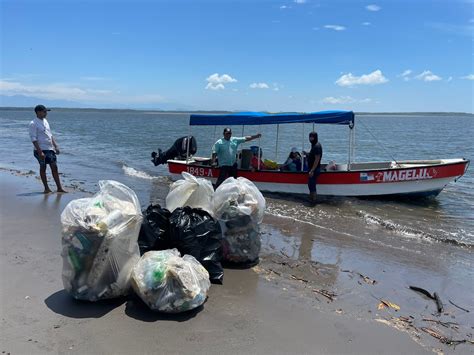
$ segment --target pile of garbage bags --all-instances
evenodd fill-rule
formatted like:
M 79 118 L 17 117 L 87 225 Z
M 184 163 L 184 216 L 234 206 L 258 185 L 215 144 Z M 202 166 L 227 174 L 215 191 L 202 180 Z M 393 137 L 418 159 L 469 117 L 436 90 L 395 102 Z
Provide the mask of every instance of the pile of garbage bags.
M 188 206 L 176 208 L 172 213 L 158 205 L 151 204 L 143 213 L 144 217 L 138 241 L 141 253 L 151 250 L 163 250 L 175 248 L 182 254 L 188 254 L 194 257 L 206 268 L 209 273 L 211 282 L 216 283 L 222 283 L 224 271 L 221 264 L 222 254 L 222 235 L 220 225 L 208 212 L 199 208 L 192 208 Z
M 223 238 L 223 260 L 229 263 L 251 265 L 258 262 L 261 245 L 259 233 L 259 226 L 262 222 L 265 210 L 265 199 L 259 190 L 252 182 L 245 178 L 240 177 L 236 179 L 232 178 L 226 179 L 215 191 L 213 197 L 213 211 L 214 215 L 219 221 L 221 225 Z
M 83 300 L 94 301 L 122 296 L 127 294 L 130 288 L 130 276 L 132 268 L 137 262 L 140 256 L 137 241 L 142 219 L 139 202 L 135 193 L 128 187 L 115 181 L 99 181 L 100 192 L 92 197 L 73 200 L 66 206 L 61 215 L 62 231 L 62 249 L 63 267 L 62 276 L 64 287 L 74 298 Z
M 92 197 L 74 200 L 69 203 L 61 214 L 62 232 L 63 283 L 66 290 L 76 299 L 94 301 L 127 295 L 132 287 L 144 302 L 153 310 L 172 313 L 184 312 L 198 307 L 204 303 L 211 283 L 222 283 L 224 274 L 221 261 L 247 265 L 258 262 L 260 247 L 259 227 L 265 211 L 265 200 L 255 185 L 245 178 L 229 178 L 214 191 L 209 181 L 183 173 L 184 179 L 173 184 L 166 199 L 168 209 L 152 204 L 142 214 L 137 196 L 130 188 L 116 181 L 99 181 L 100 191 Z
M 191 310 L 200 306 L 205 302 L 210 285 L 209 275 L 205 268 L 192 256 L 188 255 L 181 256 L 177 249 L 157 251 L 150 251 L 145 253 L 133 269 L 132 276 L 132 284 L 135 291 L 146 304 L 153 310 L 168 313 L 177 313 Z

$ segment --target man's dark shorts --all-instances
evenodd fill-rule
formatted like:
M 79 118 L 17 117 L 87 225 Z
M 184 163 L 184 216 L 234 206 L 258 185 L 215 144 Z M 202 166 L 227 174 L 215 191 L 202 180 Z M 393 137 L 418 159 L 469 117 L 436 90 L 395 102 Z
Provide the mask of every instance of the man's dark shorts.
M 44 156 L 45 154 L 45 159 L 43 160 L 41 160 L 37 151 L 35 149 L 34 151 L 34 155 L 35 157 L 38 161 L 40 165 L 41 166 L 45 166 L 48 164 L 56 164 L 57 159 L 56 157 L 56 153 L 52 150 L 43 150 Z

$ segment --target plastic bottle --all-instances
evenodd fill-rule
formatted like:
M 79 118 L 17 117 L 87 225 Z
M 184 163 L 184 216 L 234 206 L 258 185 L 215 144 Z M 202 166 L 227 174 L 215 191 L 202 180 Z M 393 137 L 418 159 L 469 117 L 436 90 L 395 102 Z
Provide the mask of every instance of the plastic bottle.
M 123 216 L 120 210 L 114 210 L 106 216 L 103 220 L 97 223 L 97 227 L 103 232 L 104 232 L 111 229 L 115 226 L 119 224 L 123 219 Z

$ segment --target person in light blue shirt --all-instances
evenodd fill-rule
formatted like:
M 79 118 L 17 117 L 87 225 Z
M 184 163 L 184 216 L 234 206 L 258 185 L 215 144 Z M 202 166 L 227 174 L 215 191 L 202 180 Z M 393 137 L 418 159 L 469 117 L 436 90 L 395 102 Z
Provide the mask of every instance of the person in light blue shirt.
M 212 149 L 212 164 L 215 165 L 217 157 L 220 172 L 215 187 L 216 188 L 226 179 L 231 176 L 237 179 L 237 167 L 236 158 L 238 146 L 242 143 L 262 137 L 260 133 L 251 136 L 241 137 L 232 137 L 232 132 L 230 128 L 225 128 L 223 132 L 223 138 L 219 139 L 214 145 Z

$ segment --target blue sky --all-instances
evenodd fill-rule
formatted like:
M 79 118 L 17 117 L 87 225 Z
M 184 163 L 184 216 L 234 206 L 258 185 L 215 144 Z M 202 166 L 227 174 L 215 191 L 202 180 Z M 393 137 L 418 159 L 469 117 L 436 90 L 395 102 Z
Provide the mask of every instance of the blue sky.
M 346 109 L 375 112 L 440 111 L 473 112 L 474 0 L 416 0 L 360 1 L 356 0 L 216 1 L 49 1 L 1 0 L 1 40 L 0 106 L 27 106 L 42 102 L 52 106 L 112 108 L 220 110 L 313 111 L 329 109 Z

